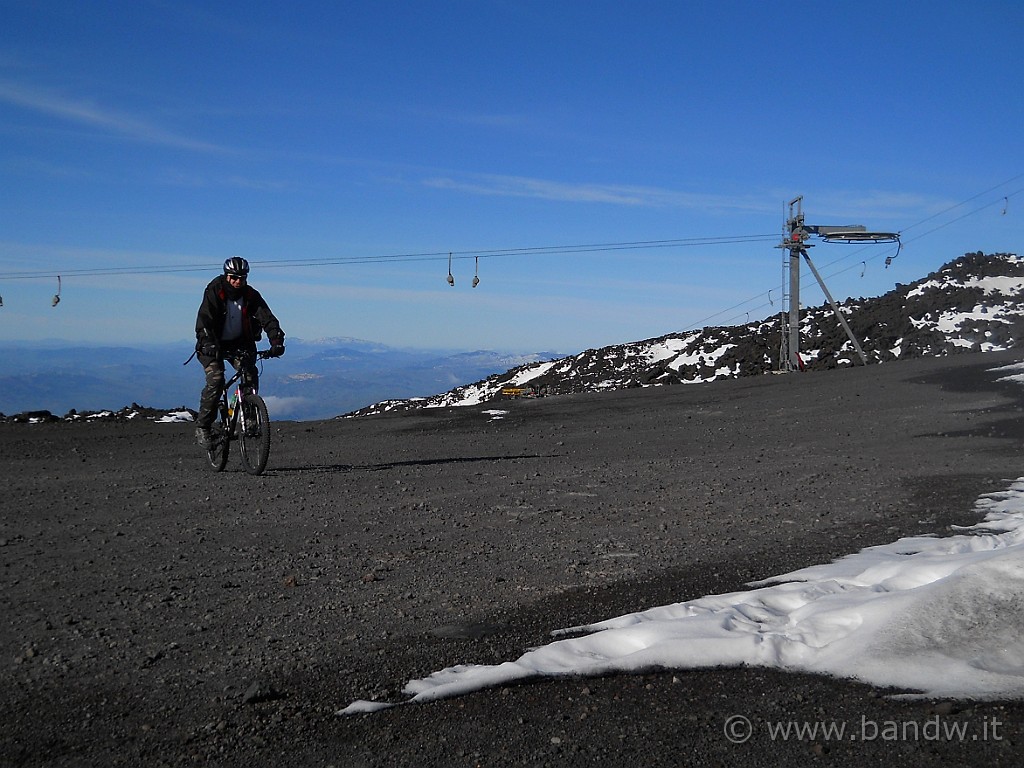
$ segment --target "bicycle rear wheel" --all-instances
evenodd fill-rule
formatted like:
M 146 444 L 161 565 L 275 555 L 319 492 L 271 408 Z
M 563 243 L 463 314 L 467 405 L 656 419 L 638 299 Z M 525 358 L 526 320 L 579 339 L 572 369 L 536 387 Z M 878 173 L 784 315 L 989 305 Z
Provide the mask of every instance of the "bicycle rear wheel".
M 269 414 L 264 400 L 257 394 L 245 394 L 242 399 L 242 412 L 239 419 L 239 435 L 242 459 L 247 472 L 254 475 L 259 475 L 264 471 L 269 457 L 271 436 Z
M 214 471 L 220 472 L 225 468 L 228 459 L 230 440 L 223 422 L 219 421 L 211 425 L 210 434 L 210 445 L 208 449 L 208 456 L 210 464 Z

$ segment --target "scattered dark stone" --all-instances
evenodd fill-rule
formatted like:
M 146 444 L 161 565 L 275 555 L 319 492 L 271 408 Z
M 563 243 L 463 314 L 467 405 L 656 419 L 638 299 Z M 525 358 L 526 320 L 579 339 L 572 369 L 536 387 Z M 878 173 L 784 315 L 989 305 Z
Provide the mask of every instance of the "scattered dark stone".
M 243 695 L 242 700 L 243 704 L 255 704 L 268 702 L 278 700 L 284 698 L 283 694 L 276 689 L 270 682 L 264 679 L 257 679 L 250 684 Z

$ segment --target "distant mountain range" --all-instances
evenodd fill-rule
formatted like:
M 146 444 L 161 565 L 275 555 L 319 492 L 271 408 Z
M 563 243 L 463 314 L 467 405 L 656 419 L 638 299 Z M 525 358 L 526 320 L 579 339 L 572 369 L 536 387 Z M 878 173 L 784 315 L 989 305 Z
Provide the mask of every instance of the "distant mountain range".
M 282 419 L 306 420 L 330 418 L 385 398 L 429 395 L 516 366 L 561 356 L 557 353 L 519 354 L 489 351 L 458 352 L 393 348 L 374 342 L 348 338 L 331 338 L 308 341 L 288 338 L 285 357 L 264 362 L 260 391 L 266 396 L 273 415 Z M 203 378 L 198 362 L 182 365 L 192 352 L 192 343 L 184 341 L 179 344 L 161 344 L 143 348 L 123 346 L 75 346 L 56 342 L 0 344 L 0 414 L 14 415 L 46 411 L 56 415 L 108 412 L 177 411 L 196 408 Z M 146 405 L 124 409 L 126 403 Z
M 780 313 L 748 324 L 672 333 L 656 338 L 594 349 L 556 360 L 531 362 L 431 397 L 387 400 L 346 415 L 362 415 L 419 408 L 476 404 L 512 396 L 533 396 L 620 389 L 630 387 L 699 383 L 743 376 L 760 375 L 779 369 L 782 324 Z M 1024 261 L 1013 254 L 989 254 L 969 253 L 915 283 L 900 286 L 876 299 L 848 299 L 838 305 L 870 364 L 913 357 L 950 355 L 962 352 L 1004 350 L 1024 345 Z M 863 364 L 828 303 L 801 312 L 800 338 L 801 360 L 806 371 Z
M 514 396 L 536 396 L 706 382 L 778 371 L 781 345 L 781 316 L 777 314 L 739 326 L 710 327 L 594 349 L 566 357 L 555 353 L 516 355 L 488 351 L 448 352 L 397 349 L 357 339 L 289 340 L 286 357 L 265 363 L 261 389 L 275 418 L 305 420 L 484 403 Z M 907 358 L 1010 349 L 1024 345 L 1024 259 L 1005 253 L 988 255 L 970 252 L 920 280 L 871 299 L 848 299 L 838 305 L 870 364 Z M 197 400 L 202 381 L 198 364 L 180 365 L 191 352 L 190 343 L 141 348 L 40 345 L 0 345 L 0 411 L 18 415 L 18 421 L 42 420 L 76 409 L 75 419 L 186 418 Z M 863 364 L 828 303 L 801 312 L 800 343 L 802 364 L 808 371 Z M 111 412 L 113 402 L 133 404 Z

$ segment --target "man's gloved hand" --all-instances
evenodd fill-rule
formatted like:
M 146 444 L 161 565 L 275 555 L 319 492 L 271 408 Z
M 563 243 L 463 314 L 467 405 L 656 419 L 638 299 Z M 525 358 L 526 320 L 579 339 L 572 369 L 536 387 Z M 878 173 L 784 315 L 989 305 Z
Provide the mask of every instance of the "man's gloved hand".
M 269 353 L 270 357 L 279 357 L 284 354 L 285 350 L 283 339 L 276 339 L 271 342 Z
M 201 343 L 198 350 L 201 355 L 214 358 L 219 356 L 219 346 L 214 342 L 208 342 Z

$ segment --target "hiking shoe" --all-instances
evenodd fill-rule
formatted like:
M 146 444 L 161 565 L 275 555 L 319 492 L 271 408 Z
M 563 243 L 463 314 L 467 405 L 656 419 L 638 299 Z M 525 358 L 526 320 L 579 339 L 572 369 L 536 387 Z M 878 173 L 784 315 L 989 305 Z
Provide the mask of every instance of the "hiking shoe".
M 196 432 L 196 439 L 198 444 L 205 449 L 209 449 L 211 446 L 211 436 L 209 428 L 197 427 Z

